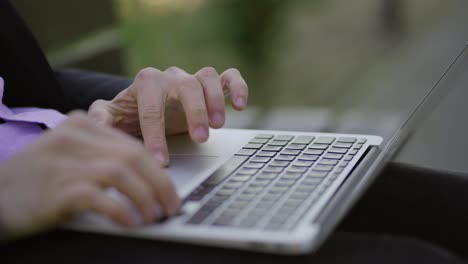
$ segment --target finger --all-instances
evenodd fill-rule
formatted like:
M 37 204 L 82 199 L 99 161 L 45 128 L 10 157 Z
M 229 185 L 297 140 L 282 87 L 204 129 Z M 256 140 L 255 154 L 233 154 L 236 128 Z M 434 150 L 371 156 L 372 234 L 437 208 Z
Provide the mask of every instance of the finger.
M 159 164 L 155 163 L 150 154 L 139 144 L 132 140 L 122 138 L 119 143 L 109 142 L 101 147 L 107 153 L 108 157 L 112 159 L 133 171 L 142 179 L 144 180 L 144 184 L 149 188 L 154 202 L 153 205 L 159 203 L 164 210 L 165 213 L 170 216 L 174 214 L 178 211 L 180 204 L 180 200 L 169 176 L 160 168 Z M 109 130 L 109 134 L 115 133 L 120 134 L 120 132 L 115 130 Z
M 226 95 L 230 95 L 232 107 L 236 110 L 241 111 L 246 107 L 248 99 L 248 87 L 245 81 L 242 77 L 240 73 L 237 69 L 229 69 L 221 74 L 221 82 Z
M 220 77 L 214 68 L 206 67 L 197 72 L 194 76 L 196 77 L 202 86 L 207 107 L 210 125 L 211 127 L 215 128 L 219 128 L 223 126 L 225 121 L 225 105 L 223 92 L 221 84 Z
M 177 86 L 176 89 L 178 98 L 180 99 L 182 106 L 186 114 L 188 128 L 191 138 L 196 142 L 201 143 L 207 140 L 209 135 L 208 127 L 209 127 L 208 117 L 203 89 L 200 83 L 195 77 L 188 74 L 184 71 L 175 67 L 172 67 L 165 71 L 170 73 Z
M 141 171 L 143 177 L 149 182 L 156 200 L 162 208 L 164 212 L 167 216 L 172 216 L 176 214 L 179 210 L 181 203 L 181 201 L 172 182 L 170 178 L 162 169 L 157 166 L 147 157 L 139 160 L 141 165 L 139 167 Z
M 145 146 L 160 163 L 163 167 L 169 165 L 169 157 L 167 145 L 165 137 L 165 125 L 164 121 L 165 107 L 165 99 L 167 95 L 164 88 L 160 85 L 163 85 L 165 81 L 161 72 L 158 70 L 151 68 L 147 68 L 138 73 L 133 84 L 138 92 L 137 97 L 140 125 L 141 130 Z
M 86 183 L 82 183 L 80 184 L 73 184 L 63 191 L 61 195 L 62 207 L 67 212 L 64 214 L 72 216 L 91 211 L 107 217 L 118 224 L 129 227 L 134 227 L 139 224 L 138 219 L 133 214 L 130 209 L 116 199 L 108 195 L 95 185 Z
M 107 104 L 108 102 L 104 100 L 96 100 L 90 107 L 88 111 L 88 116 L 95 121 L 97 125 L 112 125 L 112 117 L 111 113 L 107 110 Z
M 87 175 L 81 179 L 84 180 L 90 180 L 96 183 L 101 187 L 112 187 L 116 188 L 130 199 L 140 210 L 144 218 L 147 223 L 154 221 L 156 217 L 154 209 L 154 202 L 152 192 L 150 188 L 143 179 L 144 178 L 138 176 L 137 173 L 127 167 L 115 162 L 110 162 L 100 161 L 89 165 L 85 172 Z

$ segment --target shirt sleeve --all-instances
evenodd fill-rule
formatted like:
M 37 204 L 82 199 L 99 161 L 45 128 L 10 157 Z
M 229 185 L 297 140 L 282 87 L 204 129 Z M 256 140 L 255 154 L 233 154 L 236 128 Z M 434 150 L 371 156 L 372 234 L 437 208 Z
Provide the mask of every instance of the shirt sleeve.
M 76 109 L 87 110 L 92 103 L 98 99 L 111 100 L 120 92 L 128 87 L 132 82 L 132 80 L 117 76 L 106 74 L 92 72 L 73 69 L 63 70 L 55 71 L 55 75 L 61 86 L 69 104 L 69 109 Z

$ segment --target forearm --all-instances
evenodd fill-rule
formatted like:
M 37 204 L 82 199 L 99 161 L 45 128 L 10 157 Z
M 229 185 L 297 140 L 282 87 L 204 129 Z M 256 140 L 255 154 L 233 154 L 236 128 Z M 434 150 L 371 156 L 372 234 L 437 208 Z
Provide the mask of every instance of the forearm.
M 121 91 L 128 87 L 132 82 L 131 80 L 116 76 L 106 74 L 84 71 L 71 69 L 69 70 L 65 70 L 55 71 L 56 77 L 62 87 L 65 96 L 70 104 L 68 108 L 71 110 L 76 109 L 80 109 L 87 110 L 93 102 L 99 99 L 110 100 L 116 96 Z

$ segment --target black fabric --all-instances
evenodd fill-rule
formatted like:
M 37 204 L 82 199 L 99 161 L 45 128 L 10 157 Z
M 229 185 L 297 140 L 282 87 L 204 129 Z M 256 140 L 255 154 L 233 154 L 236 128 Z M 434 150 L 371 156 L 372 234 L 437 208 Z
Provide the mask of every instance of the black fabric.
M 74 109 L 87 109 L 91 103 L 97 99 L 110 99 L 132 82 L 121 78 L 110 78 L 106 75 L 73 70 L 53 72 L 33 35 L 29 31 L 12 4 L 7 0 L 0 0 L 0 75 L 5 81 L 5 88 L 4 103 L 10 107 L 21 106 L 31 106 L 56 109 L 64 113 Z
M 418 189 L 420 178 L 431 177 L 431 181 L 450 190 L 458 190 L 459 176 L 452 173 L 428 171 L 392 163 L 384 172 L 339 228 L 317 252 L 299 257 L 290 257 L 192 245 L 152 241 L 141 239 L 118 237 L 58 230 L 23 240 L 0 245 L 0 258 L 8 263 L 137 263 L 141 264 L 148 263 L 236 263 L 312 263 L 316 264 L 329 263 L 377 263 L 381 264 L 392 263 L 443 263 L 448 264 L 465 262 L 462 258 L 454 254 L 450 243 L 430 243 L 414 236 L 419 224 L 425 222 L 434 224 L 433 219 L 425 217 L 442 208 L 417 205 L 420 201 L 416 195 L 406 196 L 407 207 L 417 206 L 413 213 L 401 210 L 400 198 L 398 194 L 401 186 Z M 450 207 L 442 210 L 466 211 L 466 203 L 458 203 L 458 199 L 463 199 L 466 194 L 456 191 L 451 196 L 447 196 Z M 451 226 L 451 215 L 437 219 L 449 236 L 458 230 L 458 224 Z M 426 230 L 422 237 L 432 241 L 437 241 L 438 234 Z M 438 204 L 439 196 L 430 196 L 425 199 L 426 203 Z M 404 219 L 403 223 L 398 223 L 393 227 L 396 218 Z M 465 229 L 459 231 L 459 236 L 466 235 Z M 462 178 L 465 185 L 468 179 Z M 382 197 L 387 197 L 381 204 Z M 394 216 L 389 218 L 385 215 Z
M 356 205 L 339 229 L 373 233 L 387 233 L 417 237 L 448 248 L 459 255 L 463 255 L 468 258 L 468 173 L 444 170 L 435 170 L 416 167 L 404 164 L 393 164 L 388 166 L 385 172 L 366 193 Z

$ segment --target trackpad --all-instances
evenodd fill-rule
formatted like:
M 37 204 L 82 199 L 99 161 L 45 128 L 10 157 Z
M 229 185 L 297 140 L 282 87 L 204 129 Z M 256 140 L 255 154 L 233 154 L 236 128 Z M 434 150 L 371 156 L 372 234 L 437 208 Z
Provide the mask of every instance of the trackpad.
M 214 168 L 219 160 L 219 157 L 213 156 L 182 155 L 170 155 L 170 166 L 166 170 L 167 173 L 171 178 L 178 192 L 180 192 L 185 189 L 190 182 L 198 176 L 205 174 L 209 170 Z

